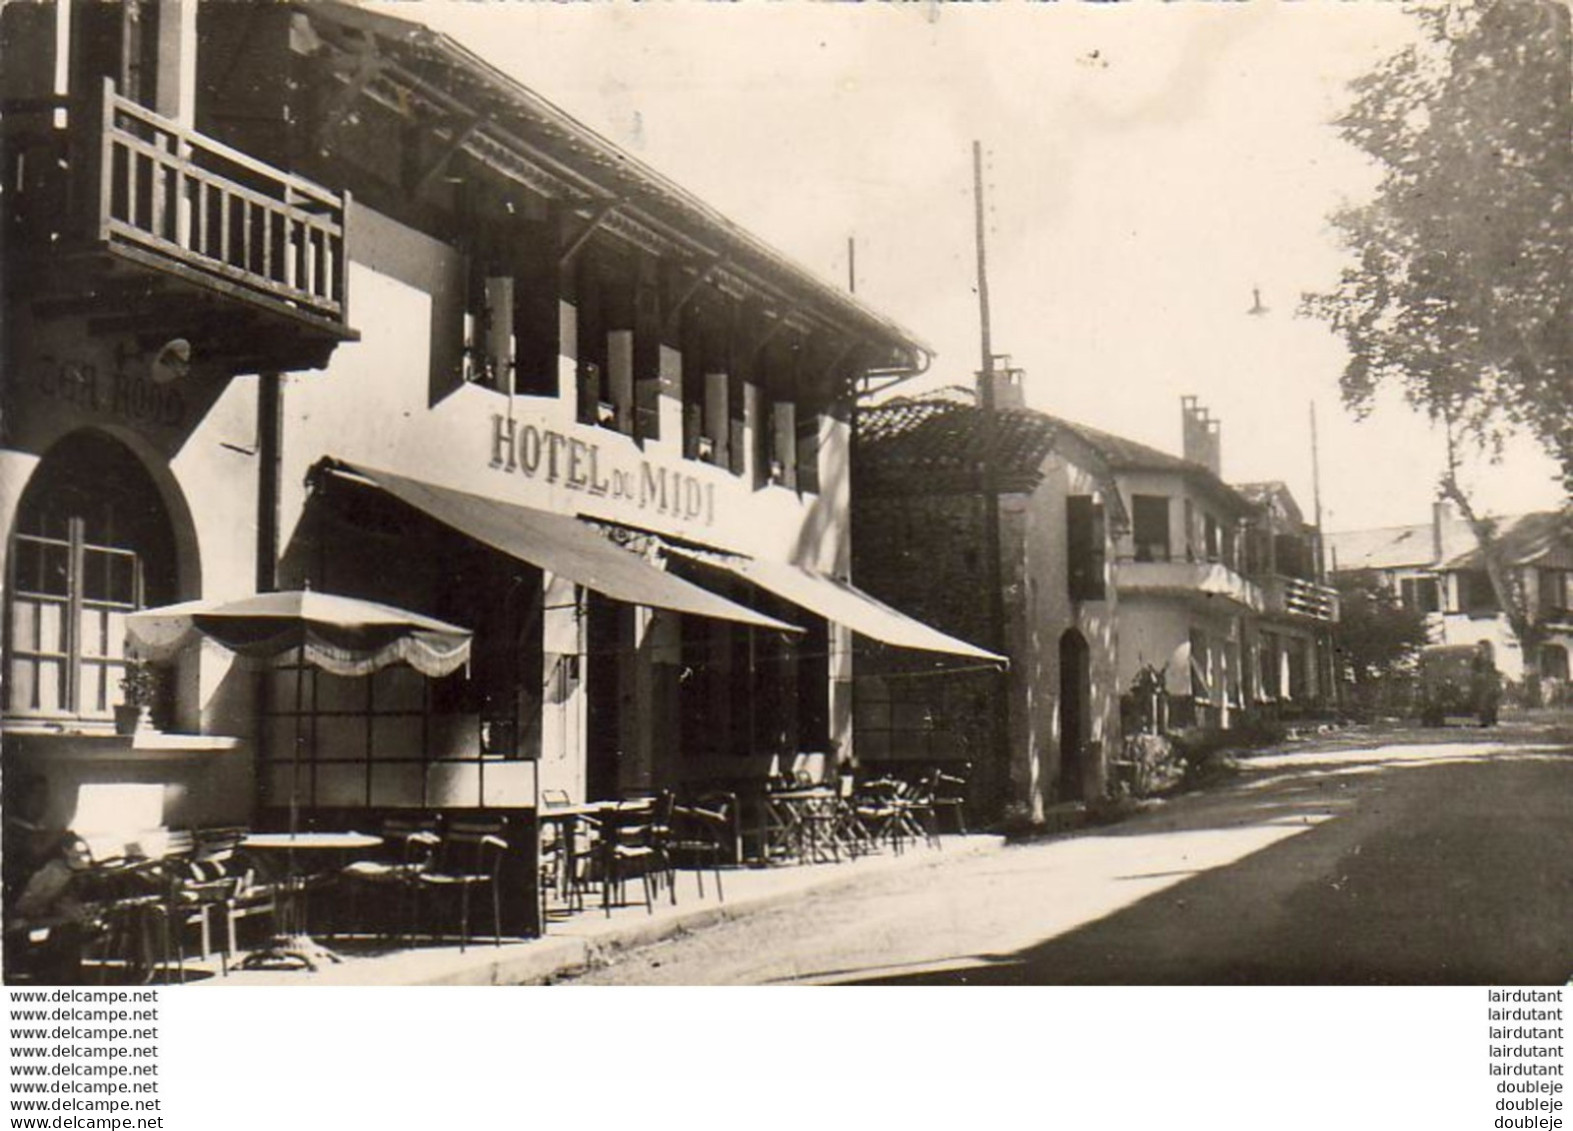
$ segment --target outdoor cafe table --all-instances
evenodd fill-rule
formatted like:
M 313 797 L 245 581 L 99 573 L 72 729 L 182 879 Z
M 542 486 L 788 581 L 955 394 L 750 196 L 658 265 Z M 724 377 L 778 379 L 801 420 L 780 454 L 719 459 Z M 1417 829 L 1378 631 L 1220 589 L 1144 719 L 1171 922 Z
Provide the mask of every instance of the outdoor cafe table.
M 575 884 L 573 869 L 579 855 L 578 840 L 583 823 L 610 814 L 648 810 L 653 802 L 648 800 L 636 801 L 601 800 L 543 806 L 538 810 L 537 817 L 542 833 L 549 824 L 558 830 L 557 891 L 566 894 L 570 885 Z M 582 909 L 582 899 L 572 909 Z
M 280 902 L 278 932 L 267 947 L 247 956 L 241 967 L 252 968 L 287 962 L 298 963 L 301 969 L 314 970 L 323 962 L 341 962 L 339 956 L 313 939 L 309 934 L 307 920 L 307 892 L 311 875 L 302 873 L 296 853 L 333 862 L 338 854 L 375 848 L 384 841 L 380 836 L 353 832 L 297 832 L 293 833 L 249 833 L 241 840 L 241 847 L 252 851 L 286 853 L 286 872 Z
M 827 785 L 766 792 L 760 805 L 758 833 L 762 863 L 768 863 L 778 859 L 795 859 L 801 862 L 823 862 L 827 859 L 840 860 L 840 846 L 837 833 L 840 798 L 838 791 Z

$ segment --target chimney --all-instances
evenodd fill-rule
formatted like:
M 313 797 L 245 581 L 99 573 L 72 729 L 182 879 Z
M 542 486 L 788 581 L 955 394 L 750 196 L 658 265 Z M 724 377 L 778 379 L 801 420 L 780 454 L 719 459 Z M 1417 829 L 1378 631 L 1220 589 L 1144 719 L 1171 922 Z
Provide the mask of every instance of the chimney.
M 992 386 L 993 406 L 996 410 L 1025 408 L 1023 383 L 1024 369 L 1011 367 L 1009 355 L 996 355 L 991 374 L 978 373 L 978 405 L 984 404 L 984 384 L 987 380 Z
M 1445 500 L 1438 500 L 1433 503 L 1433 522 L 1432 526 L 1434 558 L 1437 563 L 1443 562 L 1449 543 L 1450 529 L 1455 520 L 1451 503 Z
M 1209 410 L 1199 404 L 1197 396 L 1187 395 L 1182 397 L 1182 453 L 1185 459 L 1205 466 L 1215 475 L 1221 476 L 1221 455 L 1220 420 L 1210 418 Z

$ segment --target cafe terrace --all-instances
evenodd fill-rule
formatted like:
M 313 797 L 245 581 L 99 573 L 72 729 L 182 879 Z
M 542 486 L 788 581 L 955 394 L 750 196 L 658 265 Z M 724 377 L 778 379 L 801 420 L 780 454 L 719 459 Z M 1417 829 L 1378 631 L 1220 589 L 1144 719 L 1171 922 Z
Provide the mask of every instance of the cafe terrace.
M 414 23 L 335 4 L 144 3 L 5 6 L 6 341 L 0 497 L 6 556 L 4 747 L 8 834 L 77 833 L 105 882 L 89 903 L 140 909 L 88 931 L 91 949 L 119 937 L 125 962 L 196 945 L 211 951 L 275 934 L 304 941 L 324 915 L 349 928 L 473 935 L 540 933 L 547 915 L 671 895 L 670 869 L 889 851 L 962 812 L 927 766 L 872 785 L 858 771 L 851 691 L 858 655 L 885 647 L 917 651 L 937 667 L 998 659 L 869 598 L 850 582 L 848 455 L 854 399 L 923 371 L 929 353 L 913 335 L 794 264 L 687 192 L 453 42 Z M 8 955 L 38 933 L 13 914 L 30 878 L 7 870 Z M 416 664 L 417 641 L 448 632 L 458 664 Z M 271 957 L 305 964 L 314 952 L 287 947 Z

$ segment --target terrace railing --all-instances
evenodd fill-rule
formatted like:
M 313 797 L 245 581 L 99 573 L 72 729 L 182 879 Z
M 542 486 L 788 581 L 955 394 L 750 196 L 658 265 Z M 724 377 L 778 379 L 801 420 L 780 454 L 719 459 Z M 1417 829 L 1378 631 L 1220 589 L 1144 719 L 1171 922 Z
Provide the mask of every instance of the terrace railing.
M 1338 618 L 1338 592 L 1330 587 L 1296 578 L 1279 575 L 1264 580 L 1269 613 L 1299 617 L 1326 623 L 1335 622 Z
M 119 96 L 106 79 L 103 95 L 96 206 L 99 239 L 139 258 L 156 257 L 180 272 L 204 276 L 220 289 L 286 305 L 331 322 L 344 323 L 346 298 L 345 197 L 264 163 Z

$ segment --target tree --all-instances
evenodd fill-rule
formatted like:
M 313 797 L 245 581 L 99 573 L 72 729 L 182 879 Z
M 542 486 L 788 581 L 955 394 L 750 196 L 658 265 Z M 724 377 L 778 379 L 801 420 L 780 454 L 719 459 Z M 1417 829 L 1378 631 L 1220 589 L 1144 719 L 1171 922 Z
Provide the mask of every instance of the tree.
M 1534 664 L 1541 632 L 1520 573 L 1497 551 L 1494 523 L 1478 512 L 1458 481 L 1461 445 L 1496 452 L 1508 431 L 1527 431 L 1559 461 L 1566 490 L 1573 496 L 1573 211 L 1573 43 L 1568 10 L 1559 0 L 1485 0 L 1418 10 L 1420 38 L 1353 84 L 1353 103 L 1337 124 L 1344 138 L 1376 160 L 1383 176 L 1373 201 L 1338 212 L 1331 220 L 1356 257 L 1332 292 L 1305 296 L 1302 310 L 1324 319 L 1344 338 L 1351 357 L 1340 380 L 1345 405 L 1360 417 L 1370 412 L 1379 389 L 1396 386 L 1413 407 L 1446 428 L 1448 458 L 1438 486 L 1474 529 L 1493 588 L 1528 664 Z
M 1397 595 L 1373 571 L 1356 571 L 1334 577 L 1340 600 L 1340 615 L 1334 631 L 1335 643 L 1343 668 L 1353 679 L 1355 702 L 1364 707 L 1373 707 L 1429 639 L 1425 614 L 1402 604 Z

